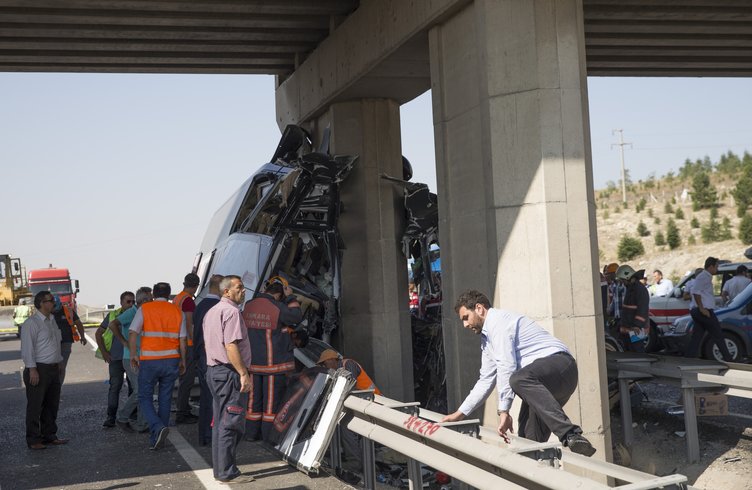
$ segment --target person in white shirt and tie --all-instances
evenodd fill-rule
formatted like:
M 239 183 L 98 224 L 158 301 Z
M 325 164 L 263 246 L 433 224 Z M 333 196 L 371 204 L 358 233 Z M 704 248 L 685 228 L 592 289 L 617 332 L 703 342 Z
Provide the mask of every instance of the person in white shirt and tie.
M 576 388 L 578 381 L 578 371 L 575 361 L 565 345 L 528 317 L 506 310 L 492 308 L 488 299 L 482 292 L 469 290 L 460 295 L 455 305 L 455 310 L 466 328 L 481 336 L 481 349 L 482 361 L 479 380 L 456 412 L 443 417 L 442 422 L 462 420 L 476 409 L 488 396 L 496 385 L 498 393 L 499 434 L 506 442 L 510 442 L 508 432 L 514 433 L 512 417 L 509 413 L 515 394 L 522 399 L 518 432 L 520 436 L 539 442 L 545 442 L 553 432 L 565 446 L 575 453 L 591 456 L 596 450 L 582 434 L 581 428 L 571 422 L 562 408 Z

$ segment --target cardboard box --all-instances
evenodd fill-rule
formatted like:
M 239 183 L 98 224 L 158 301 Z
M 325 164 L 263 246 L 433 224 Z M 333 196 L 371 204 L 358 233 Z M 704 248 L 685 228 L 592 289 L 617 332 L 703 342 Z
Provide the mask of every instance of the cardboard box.
M 727 395 L 719 393 L 699 393 L 695 395 L 695 405 L 697 416 L 723 416 L 728 415 L 728 399 Z

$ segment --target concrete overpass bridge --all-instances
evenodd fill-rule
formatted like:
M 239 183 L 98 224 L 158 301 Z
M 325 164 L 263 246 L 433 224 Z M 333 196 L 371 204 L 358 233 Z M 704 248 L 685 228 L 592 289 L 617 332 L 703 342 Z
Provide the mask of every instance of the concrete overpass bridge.
M 343 273 L 346 294 L 342 303 L 345 352 L 363 361 L 389 395 L 402 400 L 412 398 L 410 327 L 406 301 L 406 275 L 398 244 L 402 218 L 400 190 L 379 179 L 381 173 L 401 173 L 400 105 L 432 89 L 442 251 L 446 350 L 450 407 L 455 407 L 475 380 L 479 361 L 477 342 L 459 329 L 451 311 L 456 294 L 469 286 L 492 293 L 494 306 L 522 311 L 540 321 L 572 348 L 580 367 L 580 387 L 567 409 L 605 455 L 611 448 L 605 388 L 605 358 L 598 278 L 598 258 L 587 98 L 587 76 L 749 76 L 752 71 L 752 0 L 317 0 L 196 0 L 0 0 L 0 72 L 199 73 L 276 74 L 277 124 L 304 124 L 319 138 L 324 127 L 332 128 L 332 151 L 361 155 L 343 198 L 348 209 L 339 226 L 348 245 Z M 486 408 L 487 421 L 495 420 L 493 402 Z

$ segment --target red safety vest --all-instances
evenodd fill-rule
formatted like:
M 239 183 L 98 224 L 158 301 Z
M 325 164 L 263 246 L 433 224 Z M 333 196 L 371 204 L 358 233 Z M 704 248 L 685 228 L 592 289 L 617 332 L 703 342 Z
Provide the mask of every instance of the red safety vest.
M 74 324 L 74 320 L 73 313 L 67 305 L 63 304 L 63 310 L 65 317 L 71 328 L 72 337 L 74 342 L 80 341 L 80 335 L 77 328 Z
M 177 305 L 164 301 L 154 301 L 146 303 L 141 306 L 143 317 L 143 327 L 141 335 L 141 347 L 140 360 L 148 360 L 180 358 L 180 344 L 179 337 L 182 318 L 182 313 Z
M 188 298 L 194 298 L 190 294 L 184 291 L 181 291 L 173 298 L 172 303 L 178 306 L 182 313 L 182 306 L 184 301 Z M 194 345 L 191 336 L 187 340 L 187 344 L 189 347 Z M 195 324 L 194 327 L 195 329 Z

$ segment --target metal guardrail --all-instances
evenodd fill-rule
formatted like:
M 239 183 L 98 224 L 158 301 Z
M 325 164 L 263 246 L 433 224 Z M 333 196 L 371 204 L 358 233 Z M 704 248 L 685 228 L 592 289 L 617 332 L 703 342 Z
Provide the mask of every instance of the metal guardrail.
M 629 400 L 629 382 L 634 380 L 643 381 L 657 381 L 679 386 L 682 390 L 688 461 L 693 463 L 699 460 L 699 436 L 695 403 L 695 389 L 721 391 L 728 395 L 748 398 L 752 398 L 752 367 L 746 365 L 660 355 L 611 352 L 607 352 L 607 367 L 609 375 L 618 378 L 621 400 Z M 627 447 L 631 446 L 633 439 L 631 403 L 620 403 L 624 442 Z
M 404 403 L 379 396 L 357 392 L 344 401 L 346 428 L 362 436 L 364 479 L 366 488 L 374 489 L 376 484 L 374 443 L 380 443 L 408 457 L 408 478 L 411 490 L 423 488 L 421 463 L 446 473 L 462 483 L 460 488 L 499 489 L 609 489 L 632 490 L 667 489 L 691 489 L 684 475 L 658 477 L 563 450 L 561 443 L 538 443 L 515 436 L 512 447 L 507 446 L 493 430 L 480 426 L 478 420 L 468 420 L 457 423 L 440 424 L 441 414 L 422 409 L 416 403 Z M 332 465 L 339 468 L 339 434 L 343 427 L 338 427 L 331 445 Z M 585 469 L 588 477 L 566 471 L 572 467 Z M 605 481 L 621 481 L 616 485 L 609 485 Z

